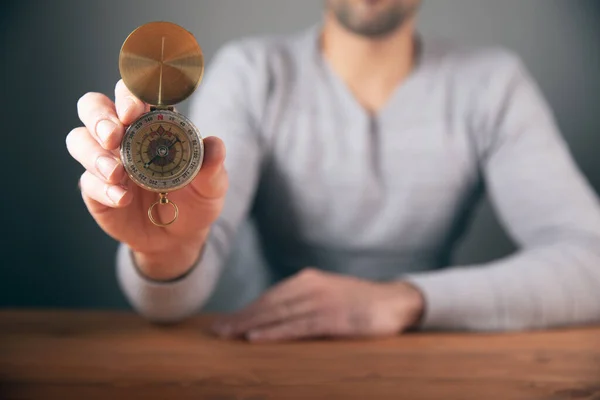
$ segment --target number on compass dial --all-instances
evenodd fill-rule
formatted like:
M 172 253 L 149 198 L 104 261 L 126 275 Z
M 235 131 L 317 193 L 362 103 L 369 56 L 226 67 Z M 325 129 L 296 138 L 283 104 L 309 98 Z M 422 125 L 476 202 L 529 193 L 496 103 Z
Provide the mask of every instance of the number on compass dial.
M 143 115 L 129 127 L 124 137 L 121 149 L 121 156 L 126 170 L 131 179 L 139 185 L 153 191 L 171 191 L 186 185 L 195 177 L 199 170 L 202 162 L 203 154 L 202 140 L 195 126 L 185 117 L 177 113 L 169 111 L 155 111 Z

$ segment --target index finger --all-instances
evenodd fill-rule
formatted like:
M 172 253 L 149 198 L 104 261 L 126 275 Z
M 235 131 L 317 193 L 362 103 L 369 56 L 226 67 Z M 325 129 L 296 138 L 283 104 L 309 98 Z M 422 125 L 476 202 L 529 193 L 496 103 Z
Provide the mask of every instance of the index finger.
M 115 87 L 115 103 L 117 114 L 121 122 L 125 125 L 129 125 L 141 116 L 145 112 L 149 111 L 150 106 L 134 96 L 121 79 L 117 83 Z

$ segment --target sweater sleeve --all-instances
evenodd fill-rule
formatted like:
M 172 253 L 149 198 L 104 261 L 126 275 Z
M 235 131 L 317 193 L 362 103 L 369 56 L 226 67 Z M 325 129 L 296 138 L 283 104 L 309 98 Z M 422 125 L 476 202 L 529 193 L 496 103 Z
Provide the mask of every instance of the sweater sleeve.
M 121 244 L 117 256 L 117 277 L 122 290 L 134 309 L 147 318 L 157 322 L 173 322 L 186 318 L 199 310 L 213 292 L 239 226 L 247 214 L 255 193 L 262 160 L 262 148 L 257 127 L 257 114 L 252 107 L 261 101 L 256 89 L 260 84 L 260 76 L 251 72 L 257 71 L 250 53 L 239 44 L 229 44 L 218 52 L 204 80 L 191 104 L 191 117 L 203 136 L 218 136 L 224 141 L 227 152 L 225 164 L 229 179 L 229 187 L 221 215 L 213 225 L 199 260 L 189 273 L 175 281 L 165 282 L 152 281 L 141 275 L 134 263 L 129 250 L 125 244 Z M 195 216 L 184 216 L 191 219 Z
M 475 114 L 482 174 L 489 198 L 502 224 L 518 246 L 516 253 L 508 257 L 480 265 L 460 266 L 406 277 L 423 291 L 427 303 L 423 321 L 423 328 L 471 330 L 513 330 L 543 328 L 588 323 L 600 321 L 600 211 L 596 195 L 576 165 L 539 90 L 518 59 L 511 57 L 503 66 L 502 71 L 488 78 L 479 89 L 484 93 Z

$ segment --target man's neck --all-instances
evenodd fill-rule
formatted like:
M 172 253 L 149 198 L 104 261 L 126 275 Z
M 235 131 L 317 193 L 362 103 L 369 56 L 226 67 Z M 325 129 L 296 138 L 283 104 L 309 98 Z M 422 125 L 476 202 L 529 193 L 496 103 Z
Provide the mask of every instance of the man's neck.
M 415 55 L 414 28 L 414 20 L 406 21 L 400 29 L 383 38 L 372 39 L 360 36 L 350 32 L 340 25 L 333 16 L 327 14 L 321 37 L 321 51 L 335 73 L 344 81 L 359 103 L 370 113 L 375 113 L 383 107 L 393 92 L 406 78 L 410 73 L 413 67 Z

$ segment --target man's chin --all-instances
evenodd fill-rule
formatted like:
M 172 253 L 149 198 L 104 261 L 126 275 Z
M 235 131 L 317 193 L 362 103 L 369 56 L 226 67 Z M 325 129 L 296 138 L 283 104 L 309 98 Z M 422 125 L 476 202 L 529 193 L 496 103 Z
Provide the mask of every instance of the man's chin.
M 369 39 L 381 39 L 391 35 L 402 27 L 403 21 L 385 24 L 378 23 L 374 23 L 352 24 L 345 21 L 338 20 L 339 23 L 348 31 L 356 35 Z

